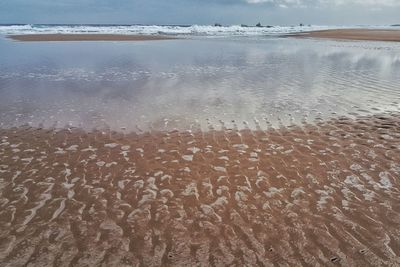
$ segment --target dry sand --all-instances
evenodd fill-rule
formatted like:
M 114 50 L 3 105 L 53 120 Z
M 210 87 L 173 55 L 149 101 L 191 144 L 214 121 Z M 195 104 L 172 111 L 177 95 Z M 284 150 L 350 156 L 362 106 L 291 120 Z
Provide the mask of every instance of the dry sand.
M 155 35 L 128 35 L 106 34 L 28 34 L 26 35 L 10 35 L 7 37 L 14 40 L 27 42 L 50 41 L 139 41 L 162 40 L 169 40 L 177 38 L 167 36 Z
M 392 30 L 370 29 L 339 29 L 337 30 L 328 30 L 308 32 L 294 34 L 289 36 L 301 37 L 324 38 L 332 39 L 351 40 L 358 40 L 381 41 L 389 41 L 400 42 L 400 30 Z
M 384 115 L 361 118 L 354 120 L 343 118 L 311 125 L 264 131 L 226 129 L 203 132 L 154 132 L 139 134 L 126 134 L 108 131 L 96 131 L 88 132 L 78 129 L 57 130 L 22 127 L 0 130 L 0 266 L 7 266 L 276 266 L 400 266 L 400 115 Z

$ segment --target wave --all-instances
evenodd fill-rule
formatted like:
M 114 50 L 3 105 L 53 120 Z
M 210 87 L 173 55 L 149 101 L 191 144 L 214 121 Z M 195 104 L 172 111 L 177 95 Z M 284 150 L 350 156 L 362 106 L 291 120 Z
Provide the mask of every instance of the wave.
M 251 27 L 239 25 L 225 26 L 197 25 L 99 25 L 55 24 L 51 25 L 43 24 L 27 24 L 23 25 L 20 24 L 16 25 L 0 25 L 0 34 L 120 34 L 161 35 L 178 35 L 201 36 L 251 36 L 276 35 L 297 32 L 345 28 L 391 28 L 391 26 L 318 26 L 314 25 L 302 26 L 279 26 L 257 27 Z

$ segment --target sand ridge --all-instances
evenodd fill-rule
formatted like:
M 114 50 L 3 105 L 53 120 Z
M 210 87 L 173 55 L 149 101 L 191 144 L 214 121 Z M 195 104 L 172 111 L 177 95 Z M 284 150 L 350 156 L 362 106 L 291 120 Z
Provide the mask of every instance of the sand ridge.
M 340 118 L 315 124 L 266 130 L 228 129 L 191 132 L 184 131 L 133 133 L 127 134 L 105 130 L 88 132 L 77 128 L 49 129 L 18 127 L 0 130 L 1 177 L 0 182 L 0 262 L 8 266 L 32 265 L 83 266 L 210 266 L 278 266 L 383 266 L 400 264 L 400 231 L 399 181 L 400 171 L 400 115 L 378 115 L 356 119 Z
M 392 29 L 388 30 L 380 29 L 337 29 L 335 30 L 327 30 L 307 32 L 292 34 L 286 36 L 298 37 L 303 38 L 307 37 L 316 38 L 326 38 L 331 39 L 350 40 L 381 41 L 385 41 L 400 42 L 400 30 L 396 30 Z
M 12 35 L 6 36 L 13 40 L 27 42 L 37 42 L 60 41 L 142 41 L 165 40 L 172 40 L 177 39 L 176 37 L 159 35 L 134 35 L 112 34 L 27 34 L 23 35 Z

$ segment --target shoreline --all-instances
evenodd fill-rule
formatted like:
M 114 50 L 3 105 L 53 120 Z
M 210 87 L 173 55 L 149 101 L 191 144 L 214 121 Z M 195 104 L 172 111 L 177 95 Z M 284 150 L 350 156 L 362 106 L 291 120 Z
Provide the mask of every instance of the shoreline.
M 26 35 L 9 35 L 6 37 L 15 41 L 28 42 L 37 42 L 60 41 L 145 41 L 168 40 L 175 40 L 179 38 L 159 35 L 133 35 L 111 34 L 28 34 Z
M 400 42 L 400 30 L 388 29 L 389 30 L 377 29 L 336 29 L 334 30 L 325 30 L 308 32 L 304 32 L 292 34 L 285 35 L 285 37 L 308 38 L 335 39 L 333 40 L 344 40 L 367 41 L 381 41 L 396 42 Z
M 38 42 L 61 41 L 145 41 L 168 40 L 172 40 L 181 39 L 181 38 L 163 35 L 138 35 L 110 34 L 25 34 L 21 35 L 7 35 L 6 38 L 22 42 Z M 283 37 L 310 38 L 318 38 L 325 39 L 367 41 L 377 41 L 400 42 L 400 30 L 390 29 L 335 29 L 331 30 L 325 30 L 305 32 L 300 32 L 281 35 Z

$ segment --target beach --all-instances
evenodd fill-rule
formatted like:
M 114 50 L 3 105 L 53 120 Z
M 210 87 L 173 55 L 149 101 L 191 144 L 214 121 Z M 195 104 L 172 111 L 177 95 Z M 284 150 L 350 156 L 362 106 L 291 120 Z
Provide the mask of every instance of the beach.
M 339 40 L 346 34 L 354 38 L 357 34 L 337 30 L 335 40 L 310 38 L 253 37 L 249 38 L 228 37 L 218 38 L 201 37 L 180 39 L 158 36 L 83 34 L 38 34 L 0 38 L 0 49 L 3 53 L 0 69 L 0 266 L 323 266 L 400 266 L 400 183 L 400 48 L 396 42 L 351 42 Z M 389 34 L 361 32 L 372 40 Z
M 109 34 L 95 33 L 87 34 L 83 33 L 71 34 L 53 34 L 23 34 L 22 35 L 14 34 L 8 35 L 8 38 L 18 41 L 27 42 L 38 42 L 61 41 L 140 41 L 163 40 L 172 40 L 180 37 L 155 34 L 154 35 L 142 34 Z M 394 29 L 331 29 L 327 30 L 318 30 L 297 32 L 288 34 L 284 33 L 281 36 L 288 37 L 311 38 L 319 38 L 343 40 L 375 41 L 400 42 L 400 30 Z
M 295 34 L 291 35 L 297 37 L 325 38 L 329 39 L 348 40 L 371 41 L 381 41 L 400 42 L 400 30 L 396 30 L 392 29 L 391 30 L 377 29 L 340 29 L 336 30 L 328 30 L 307 32 Z
M 272 266 L 276 265 L 373 266 L 399 265 L 399 225 L 400 125 L 400 114 L 368 116 L 355 120 L 344 118 L 308 125 L 262 131 L 229 129 L 194 132 L 149 132 L 141 134 L 106 131 L 87 132 L 76 128 L 58 130 L 23 127 L 0 130 L 1 180 L 1 204 L 5 207 L 0 211 L 2 263 L 10 266 L 33 265 L 82 266 L 86 265 L 129 266 L 255 265 Z

